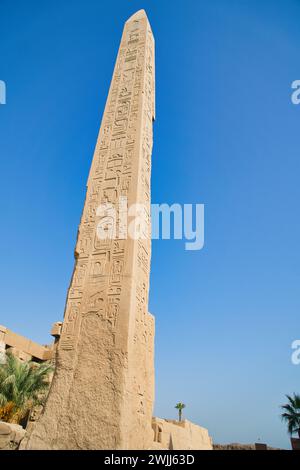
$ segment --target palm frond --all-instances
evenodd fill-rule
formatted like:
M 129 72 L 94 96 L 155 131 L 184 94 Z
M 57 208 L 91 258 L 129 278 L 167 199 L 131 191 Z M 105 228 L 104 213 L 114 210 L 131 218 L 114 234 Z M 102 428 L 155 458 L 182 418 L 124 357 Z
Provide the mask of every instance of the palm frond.
M 287 404 L 281 406 L 281 409 L 285 411 L 281 415 L 282 420 L 286 422 L 289 434 L 291 435 L 296 432 L 300 431 L 300 396 L 294 393 L 293 396 L 287 395 L 286 396 L 288 400 Z
M 5 407 L 9 403 L 13 403 L 13 409 L 10 414 L 6 413 L 11 419 L 20 419 L 27 411 L 31 407 L 41 398 L 41 394 L 48 388 L 49 384 L 48 377 L 53 368 L 49 363 L 36 364 L 32 362 L 22 362 L 11 354 L 7 354 L 6 362 L 0 365 L 0 407 Z M 12 418 L 12 411 L 16 417 Z

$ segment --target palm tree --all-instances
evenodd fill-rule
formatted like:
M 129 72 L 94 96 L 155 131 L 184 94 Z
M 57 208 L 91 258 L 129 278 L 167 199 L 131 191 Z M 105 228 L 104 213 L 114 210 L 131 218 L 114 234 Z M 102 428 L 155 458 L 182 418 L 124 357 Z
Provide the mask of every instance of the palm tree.
M 178 409 L 179 417 L 179 422 L 183 421 L 182 420 L 182 410 L 187 406 L 183 403 L 180 402 L 176 404 L 175 408 Z
M 5 363 L 0 365 L 0 420 L 11 422 L 18 423 L 26 417 L 32 407 L 40 402 L 43 392 L 45 392 L 49 385 L 49 380 L 47 380 L 49 374 L 53 369 L 49 363 L 44 363 L 38 364 L 31 362 L 22 362 L 17 358 L 11 354 L 7 354 Z
M 297 432 L 300 439 L 300 395 L 294 393 L 293 396 L 286 395 L 289 403 L 280 407 L 285 411 L 281 416 L 283 420 L 287 423 L 288 427 L 288 431 L 290 435 Z

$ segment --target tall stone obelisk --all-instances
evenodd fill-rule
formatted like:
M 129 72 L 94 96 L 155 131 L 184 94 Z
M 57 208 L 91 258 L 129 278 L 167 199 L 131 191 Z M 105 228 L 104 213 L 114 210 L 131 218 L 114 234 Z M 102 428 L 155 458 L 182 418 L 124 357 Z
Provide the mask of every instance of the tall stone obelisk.
M 152 128 L 155 112 L 154 40 L 145 11 L 141 10 L 128 19 L 125 25 L 88 180 L 86 199 L 80 224 L 75 252 L 75 266 L 67 297 L 62 333 L 58 346 L 56 370 L 44 411 L 22 447 L 28 449 L 146 449 L 150 447 L 153 439 L 151 423 L 154 394 L 154 369 L 153 362 L 154 346 L 154 319 L 148 312 L 148 299 L 151 246 L 150 235 L 150 183 L 152 140 Z M 144 224 L 142 237 L 111 237 L 110 227 L 115 223 L 110 213 L 98 209 L 104 206 L 115 208 L 119 216 L 127 197 L 129 208 L 138 203 Z M 101 228 L 108 233 L 107 238 L 100 236 Z M 124 232 L 124 228 L 118 223 L 118 232 Z

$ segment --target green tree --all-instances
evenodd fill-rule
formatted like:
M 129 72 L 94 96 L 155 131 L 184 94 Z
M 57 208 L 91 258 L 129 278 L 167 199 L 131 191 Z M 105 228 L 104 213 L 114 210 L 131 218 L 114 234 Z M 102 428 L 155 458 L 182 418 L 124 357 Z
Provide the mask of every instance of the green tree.
M 33 406 L 41 402 L 49 385 L 48 375 L 53 369 L 49 363 L 45 363 L 37 364 L 33 362 L 22 362 L 17 358 L 11 354 L 7 354 L 5 363 L 0 364 L 0 420 L 8 422 L 18 423 L 26 417 Z
M 176 404 L 175 408 L 178 409 L 179 416 L 179 420 L 181 423 L 182 419 L 182 410 L 187 406 L 183 403 L 180 402 Z
M 291 435 L 297 432 L 300 439 L 300 395 L 294 393 L 293 396 L 286 395 L 287 399 L 288 399 L 288 403 L 280 407 L 285 411 L 281 415 L 282 419 L 287 423 L 288 429 L 289 434 Z

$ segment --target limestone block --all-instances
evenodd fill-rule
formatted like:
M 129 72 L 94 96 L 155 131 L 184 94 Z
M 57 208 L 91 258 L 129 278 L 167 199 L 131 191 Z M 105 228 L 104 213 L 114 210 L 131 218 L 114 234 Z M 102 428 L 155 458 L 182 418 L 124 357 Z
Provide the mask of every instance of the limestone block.
M 193 423 L 187 420 L 181 422 L 174 420 L 168 420 L 157 418 L 153 418 L 152 422 L 152 426 L 154 433 L 154 440 L 153 449 L 176 450 L 212 450 L 212 440 L 209 435 L 208 430 Z
M 55 337 L 60 337 L 61 333 L 62 326 L 62 322 L 57 322 L 53 324 L 52 327 L 51 331 L 51 335 Z
M 0 421 L 0 450 L 14 450 L 18 448 L 21 441 L 24 437 L 26 433 L 25 429 L 22 428 L 22 426 L 15 424 L 7 423 Z

